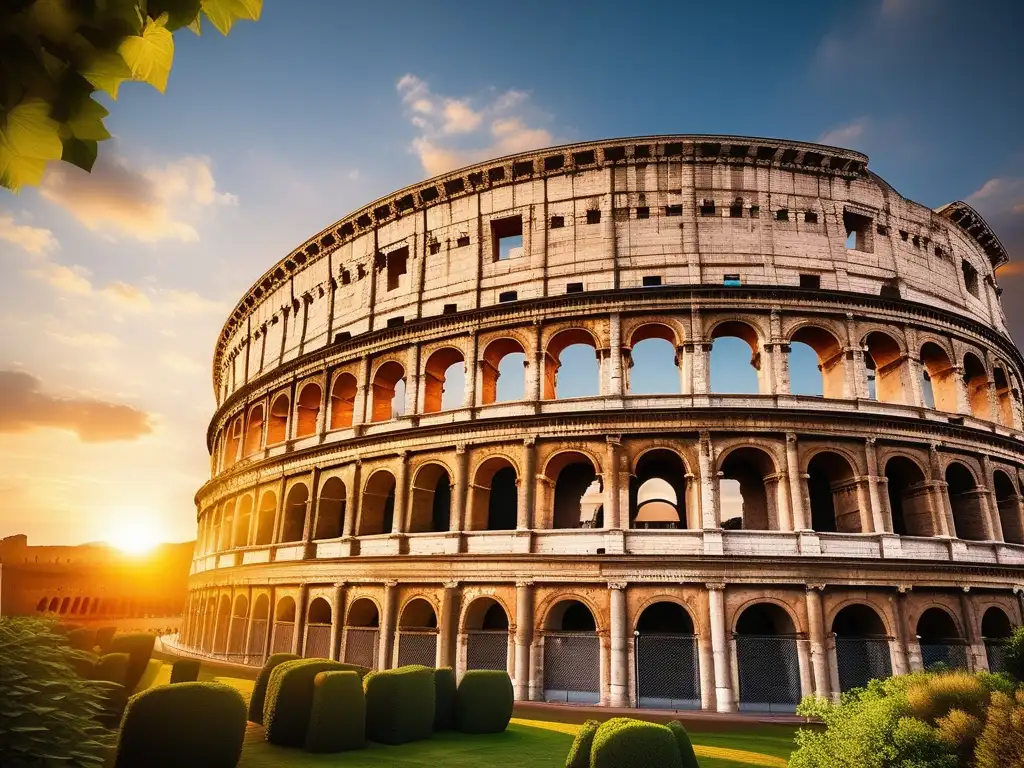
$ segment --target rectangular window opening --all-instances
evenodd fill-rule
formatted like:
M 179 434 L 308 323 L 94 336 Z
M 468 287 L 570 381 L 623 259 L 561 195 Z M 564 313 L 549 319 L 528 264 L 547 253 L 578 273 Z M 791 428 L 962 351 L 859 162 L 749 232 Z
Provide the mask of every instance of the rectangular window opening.
M 789 221 L 789 213 L 788 209 L 779 209 L 776 214 L 776 219 L 779 221 Z
M 565 222 L 564 217 L 559 215 L 555 215 L 550 218 L 550 223 L 549 228 L 554 229 L 563 228 Z
M 749 210 L 751 218 L 758 218 L 760 211 L 760 205 L 752 205 Z
M 897 299 L 901 298 L 901 292 L 898 284 L 894 281 L 888 281 L 883 283 L 880 289 L 880 297 L 893 298 Z
M 390 291 L 397 289 L 400 284 L 400 276 L 407 274 L 408 247 L 404 247 L 387 254 L 387 290 Z
M 428 249 L 430 254 L 434 255 L 438 254 L 441 249 L 441 244 L 437 241 L 429 243 Z
M 979 272 L 967 261 L 963 259 L 961 265 L 966 289 L 974 298 L 979 298 Z
M 704 199 L 700 207 L 700 215 L 704 217 L 715 216 L 715 204 L 714 200 Z
M 517 300 L 517 291 L 513 290 L 511 291 L 504 291 L 499 294 L 499 302 L 509 302 Z
M 386 328 L 392 328 L 399 327 L 404 325 L 404 316 L 393 316 L 395 317 L 388 318 L 386 322 Z
M 513 216 L 491 221 L 492 251 L 492 261 L 506 260 L 519 257 L 523 254 L 523 233 L 522 216 Z
M 885 225 L 880 224 L 876 226 L 876 233 L 881 236 L 887 236 L 889 233 L 889 228 Z
M 590 209 L 586 211 L 586 224 L 596 224 L 600 223 L 601 219 L 601 211 L 598 209 Z
M 743 214 L 743 202 L 741 199 L 737 199 L 730 207 L 729 214 L 731 218 L 742 218 Z
M 868 252 L 873 252 L 872 234 L 874 230 L 872 219 L 861 214 L 848 210 L 844 210 L 843 221 L 847 236 L 846 249 Z
M 804 219 L 805 223 L 812 224 L 818 224 L 818 214 L 813 211 L 806 211 L 804 214 Z
M 731 287 L 736 287 L 741 286 L 741 279 L 739 274 L 725 274 L 723 277 L 723 285 Z
M 642 277 L 642 287 L 656 287 L 662 285 L 662 277 L 659 275 L 646 275 Z
M 447 303 L 449 304 L 444 304 L 442 314 L 447 315 L 452 314 L 456 314 L 458 310 L 457 304 L 451 303 Z
M 816 274 L 799 274 L 800 288 L 815 289 L 815 290 L 820 289 L 821 285 L 821 276 Z
M 468 234 L 460 234 L 456 241 L 456 247 L 464 247 L 469 245 L 470 239 Z
M 667 205 L 665 211 L 665 216 L 682 216 L 682 205 Z
M 581 282 L 574 282 L 572 283 L 568 283 L 566 287 L 566 293 L 572 293 L 583 292 L 584 288 L 584 284 Z
M 650 215 L 650 208 L 647 206 L 641 206 L 636 208 L 636 219 L 648 219 Z

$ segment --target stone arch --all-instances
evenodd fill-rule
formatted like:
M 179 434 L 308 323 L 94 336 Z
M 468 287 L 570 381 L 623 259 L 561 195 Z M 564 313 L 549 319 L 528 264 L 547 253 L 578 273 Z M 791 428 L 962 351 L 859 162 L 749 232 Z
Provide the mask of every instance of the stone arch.
M 600 700 L 600 645 L 598 615 L 587 601 L 574 595 L 564 594 L 553 600 L 544 613 L 540 625 L 543 629 L 543 682 L 544 698 L 549 701 L 596 703 Z
M 259 545 L 269 545 L 273 543 L 274 531 L 274 524 L 277 506 L 277 496 L 273 490 L 268 490 L 261 494 L 257 515 L 256 538 L 254 544 Z
M 980 634 L 984 640 L 1004 640 L 1010 637 L 1013 631 L 1013 625 L 1009 616 L 1001 606 L 990 606 L 983 612 L 980 628 Z
M 735 612 L 734 633 L 739 682 L 738 700 L 740 711 L 793 711 L 801 699 L 800 665 L 797 647 L 798 624 L 789 607 L 780 601 L 759 597 L 748 602 Z
M 827 398 L 840 398 L 844 397 L 845 381 L 845 358 L 843 345 L 833 332 L 821 326 L 807 323 L 798 327 L 790 333 L 789 340 L 791 345 L 790 358 L 790 373 L 791 391 L 795 394 L 819 394 Z M 817 360 L 816 373 L 799 365 L 793 366 L 797 359 L 793 357 L 792 345 L 805 345 L 812 350 Z M 793 383 L 805 378 L 809 379 L 807 389 L 812 391 L 802 391 L 802 386 L 793 387 Z
M 460 407 L 461 403 L 461 397 L 457 404 L 445 403 L 445 383 L 453 368 L 461 365 L 463 380 L 467 372 L 464 355 L 461 349 L 449 346 L 444 346 L 432 352 L 428 358 L 424 367 L 424 398 L 422 408 L 422 413 L 434 413 Z
M 274 653 L 283 653 L 292 651 L 295 628 L 296 610 L 296 604 L 293 597 L 287 595 L 280 598 L 275 606 L 272 642 L 272 649 Z
M 561 356 L 567 349 L 581 345 L 591 347 L 594 353 L 595 361 L 590 371 L 574 370 L 581 380 L 588 379 L 597 386 L 589 387 L 590 391 L 573 396 L 588 396 L 601 394 L 598 344 L 597 339 L 590 330 L 579 327 L 562 329 L 554 334 L 547 343 L 544 358 L 543 381 L 544 387 L 543 398 L 549 400 L 558 399 L 557 374 L 562 363 Z M 574 365 L 582 365 L 584 357 L 578 361 L 574 361 Z
M 334 379 L 331 390 L 330 403 L 330 429 L 333 430 L 351 427 L 353 423 L 355 404 L 358 387 L 356 377 L 350 372 L 341 372 Z
M 59 601 L 57 597 L 53 597 L 50 601 L 47 610 L 49 612 L 57 612 L 59 608 Z
M 234 499 L 229 499 L 223 503 L 221 510 L 220 523 L 217 541 L 217 550 L 222 551 L 228 549 L 232 543 L 232 534 L 234 522 L 235 506 L 236 503 Z
M 36 612 L 45 612 L 47 607 L 48 600 L 44 595 L 37 603 L 36 608 Z
M 254 601 L 253 606 L 252 616 L 254 620 L 265 620 L 269 618 L 269 611 L 270 601 L 268 595 L 264 594 L 259 594 Z
M 623 352 L 627 365 L 625 373 L 626 383 L 625 390 L 632 394 L 678 394 L 680 390 L 678 348 L 680 344 L 680 336 L 675 329 L 666 323 L 658 321 L 644 321 L 629 332 L 627 348 Z
M 963 380 L 971 413 L 976 418 L 986 420 L 992 420 L 989 398 L 988 377 L 985 366 L 980 358 L 972 352 L 968 351 L 963 356 L 962 364 L 963 368 Z
M 357 536 L 391 533 L 392 528 L 395 503 L 396 483 L 394 475 L 388 469 L 378 469 L 370 474 L 364 486 L 360 507 Z
M 1017 406 L 1012 385 L 1006 369 L 1002 364 L 997 364 L 993 369 L 993 379 L 999 424 L 1009 427 L 1015 427 L 1015 414 Z
M 69 613 L 73 615 L 80 613 L 80 609 L 81 597 L 75 597 L 72 602 L 72 604 Z
M 253 499 L 252 494 L 247 493 L 242 495 L 238 501 L 236 511 L 237 521 L 234 527 L 232 546 L 236 548 L 241 547 L 249 546 L 249 534 L 252 520 L 253 504 Z
M 307 622 L 318 624 L 323 624 L 330 625 L 332 620 L 332 608 L 329 601 L 323 597 L 315 597 L 310 603 L 307 610 Z
M 294 622 L 296 614 L 296 604 L 294 598 L 286 595 L 280 598 L 277 602 L 275 610 L 275 621 L 284 622 Z
M 572 594 L 563 594 L 549 602 L 542 614 L 542 618 L 539 624 L 545 631 L 554 632 L 598 632 L 601 628 L 598 618 L 599 614 L 591 603 L 580 595 Z
M 514 530 L 517 525 L 518 503 L 518 472 L 515 462 L 510 458 L 501 454 L 489 456 L 479 463 L 474 471 L 470 490 L 469 519 L 466 526 L 466 530 Z
M 1024 520 L 1022 520 L 1022 500 L 1017 487 L 1010 475 L 1001 469 L 994 469 L 993 474 L 993 490 L 1000 520 L 1003 536 L 1003 540 L 1009 543 L 1024 544 Z
M 862 346 L 864 353 L 864 364 L 867 371 L 869 386 L 868 396 L 880 402 L 899 403 L 907 403 L 909 399 L 905 391 L 904 371 L 906 364 L 906 355 L 903 347 L 899 341 L 886 331 L 872 330 L 863 337 Z
M 982 541 L 990 539 L 986 517 L 985 490 L 980 487 L 973 471 L 960 461 L 950 461 L 945 470 L 945 479 L 947 486 L 947 497 L 952 513 L 956 536 L 961 539 L 973 541 Z
M 305 483 L 299 482 L 294 484 L 289 488 L 283 510 L 280 542 L 285 543 L 298 542 L 302 541 L 309 500 L 309 490 Z
M 267 445 L 272 445 L 284 442 L 287 438 L 288 432 L 288 423 L 290 411 L 290 399 L 288 393 L 282 392 L 273 398 L 267 425 Z
M 956 370 L 947 351 L 935 341 L 927 341 L 921 347 L 920 356 L 922 367 L 923 392 L 925 396 L 925 405 L 945 412 L 958 413 Z
M 380 611 L 376 600 L 368 596 L 358 596 L 350 605 L 347 612 L 345 626 L 366 627 L 379 627 L 380 619 Z
M 866 533 L 864 514 L 867 510 L 862 510 L 857 477 L 856 464 L 837 450 L 819 450 L 810 457 L 807 466 L 807 489 L 812 530 L 820 532 Z
M 888 633 L 884 619 L 875 607 L 866 602 L 850 601 L 837 611 L 829 624 L 835 650 L 839 687 L 842 692 L 867 685 L 870 680 L 888 678 L 892 673 L 892 659 Z
M 417 468 L 413 476 L 412 494 L 407 531 L 411 533 L 448 531 L 450 527 L 452 504 L 452 479 L 448 469 L 444 464 L 434 461 L 428 461 Z
M 502 401 L 525 399 L 526 395 L 526 355 L 524 346 L 518 339 L 511 337 L 499 337 L 488 342 L 481 357 L 481 403 L 485 405 Z M 520 378 L 523 387 L 522 396 L 518 397 L 503 396 L 499 389 L 499 381 L 503 373 L 507 376 L 511 372 L 520 355 L 523 367 Z
M 761 363 L 761 341 L 759 329 L 753 324 L 744 320 L 721 319 L 710 328 L 708 337 L 713 340 L 710 356 L 709 390 L 713 393 L 742 394 L 758 394 L 762 389 L 761 382 L 763 371 Z M 743 367 L 743 343 L 750 349 L 750 357 L 746 361 L 754 372 L 750 373 Z M 729 339 L 739 341 L 722 341 Z
M 260 593 L 254 599 L 251 613 L 249 635 L 247 642 L 247 653 L 254 659 L 262 659 L 265 651 L 265 646 L 270 623 L 270 600 L 268 594 Z
M 425 666 L 436 666 L 438 630 L 438 616 L 434 604 L 423 596 L 415 596 L 408 600 L 399 611 L 397 647 L 398 666 L 421 664 Z
M 404 603 L 399 611 L 399 628 L 425 629 L 437 629 L 438 625 L 437 611 L 433 603 L 423 595 L 417 595 L 411 597 Z
M 240 447 L 242 445 L 244 432 L 243 415 L 238 415 L 232 421 L 228 429 L 228 437 L 225 443 L 224 467 L 228 467 L 234 464 L 238 458 Z
M 307 658 L 329 658 L 331 654 L 331 638 L 333 611 L 330 602 L 321 595 L 311 600 L 308 606 L 306 614 L 305 635 L 302 655 Z
M 261 403 L 252 407 L 248 413 L 243 452 L 243 456 L 250 456 L 258 452 L 261 448 L 262 444 L 264 421 L 264 405 Z
M 660 596 L 647 601 L 637 612 L 633 627 L 634 632 L 641 634 L 659 634 L 696 635 L 696 629 L 697 625 L 691 612 L 686 604 L 680 600 L 664 596 Z
M 544 474 L 553 487 L 550 518 L 553 528 L 601 527 L 603 518 L 603 490 L 597 462 L 587 453 L 578 449 L 559 450 L 549 458 L 545 465 Z
M 679 453 L 671 449 L 652 447 L 641 453 L 636 459 L 630 481 L 629 528 L 688 528 L 687 500 L 688 472 L 685 460 Z
M 296 404 L 296 424 L 295 437 L 300 438 L 315 434 L 318 429 L 323 393 L 319 382 L 310 381 L 302 384 L 298 392 Z
M 347 503 L 346 486 L 341 477 L 333 476 L 324 481 L 321 487 L 317 504 L 317 517 L 314 538 L 318 540 L 340 538 L 343 534 Z
M 377 367 L 372 378 L 372 422 L 378 422 L 389 421 L 404 411 L 404 404 L 400 402 L 395 403 L 396 393 L 400 388 L 403 395 L 406 382 L 405 368 L 398 362 L 394 360 L 387 360 Z
M 722 520 L 721 527 L 730 530 L 736 529 L 755 530 L 779 530 L 778 509 L 778 471 L 775 457 L 765 447 L 738 444 L 722 452 L 719 459 L 719 496 Z
M 799 617 L 795 614 L 791 606 L 783 600 L 767 596 L 751 597 L 735 609 L 733 627 L 733 634 L 766 634 L 761 630 L 772 629 L 767 634 L 780 634 L 796 636 L 800 633 Z
M 887 481 L 887 491 L 893 532 L 899 535 L 930 537 L 939 534 L 932 508 L 932 490 L 925 470 L 916 459 L 900 454 L 894 454 L 885 461 L 883 473 Z
M 933 604 L 922 611 L 916 623 L 916 631 L 923 665 L 926 670 L 939 662 L 954 668 L 968 668 L 966 643 L 958 620 L 946 607 Z
M 232 616 L 236 618 L 246 618 L 248 615 L 249 602 L 247 597 L 242 594 L 235 595 L 233 606 Z
M 377 667 L 380 612 L 377 602 L 371 597 L 362 595 L 350 602 L 345 619 L 343 659 L 348 663 L 361 665 L 372 669 Z
M 227 594 L 221 594 L 218 602 L 215 635 L 214 640 L 214 653 L 223 654 L 227 653 L 229 648 L 229 634 L 232 603 L 231 597 Z
M 462 625 L 462 631 L 497 631 L 502 630 L 507 633 L 510 627 L 510 612 L 501 599 L 493 595 L 482 595 L 474 598 L 467 604 L 463 612 Z

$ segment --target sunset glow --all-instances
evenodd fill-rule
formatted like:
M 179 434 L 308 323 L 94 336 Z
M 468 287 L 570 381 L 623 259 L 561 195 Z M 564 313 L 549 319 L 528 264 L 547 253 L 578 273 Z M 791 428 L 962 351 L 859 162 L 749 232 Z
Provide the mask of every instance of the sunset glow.
M 137 519 L 123 522 L 107 536 L 108 543 L 126 553 L 133 554 L 144 554 L 156 547 L 160 540 L 159 534 L 151 520 Z

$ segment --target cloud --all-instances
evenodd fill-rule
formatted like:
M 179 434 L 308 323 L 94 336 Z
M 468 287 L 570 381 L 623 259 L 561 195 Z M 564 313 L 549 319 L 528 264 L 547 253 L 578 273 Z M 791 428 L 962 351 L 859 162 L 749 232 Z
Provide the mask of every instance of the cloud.
M 207 369 L 202 365 L 192 358 L 180 353 L 174 352 L 168 352 L 160 357 L 160 361 L 166 368 L 177 373 L 185 375 L 204 375 Z
M 0 239 L 18 246 L 33 256 L 44 256 L 59 248 L 59 242 L 50 230 L 16 223 L 13 215 L 8 213 L 0 213 Z
M 978 189 L 966 198 L 966 202 L 976 207 L 986 215 L 1024 214 L 1024 177 L 995 177 L 988 180 Z
M 501 93 L 489 93 L 478 107 L 469 97 L 457 98 L 434 94 L 427 83 L 413 74 L 405 74 L 395 85 L 406 109 L 408 120 L 419 132 L 409 145 L 428 175 L 436 175 L 487 158 L 535 149 L 553 144 L 552 136 L 549 130 L 533 125 L 544 117 L 530 106 L 527 92 L 511 90 Z
M 0 433 L 25 433 L 46 428 L 66 430 L 76 433 L 81 441 L 90 443 L 124 440 L 135 440 L 152 431 L 148 414 L 128 406 L 85 397 L 61 398 L 43 392 L 41 380 L 25 371 L 0 371 Z
M 148 243 L 167 239 L 193 243 L 200 238 L 196 226 L 204 211 L 237 204 L 237 196 L 217 191 L 209 158 L 189 156 L 158 166 L 139 171 L 129 167 L 124 160 L 102 155 L 90 174 L 67 164 L 50 164 L 42 183 L 40 192 L 44 198 L 63 207 L 90 230 L 109 236 L 128 236 Z
M 818 137 L 817 142 L 823 144 L 845 148 L 850 148 L 862 139 L 869 126 L 869 118 L 861 117 L 849 123 L 833 128 L 823 133 Z
M 28 273 L 44 280 L 61 293 L 69 294 L 86 295 L 91 293 L 93 289 L 91 282 L 88 278 L 89 272 L 85 268 L 78 266 L 68 266 L 48 261 L 44 261 L 29 268 Z
M 119 346 L 119 340 L 111 334 L 105 333 L 93 333 L 72 331 L 66 332 L 55 330 L 48 330 L 45 335 L 58 342 L 70 346 L 86 348 L 111 348 Z

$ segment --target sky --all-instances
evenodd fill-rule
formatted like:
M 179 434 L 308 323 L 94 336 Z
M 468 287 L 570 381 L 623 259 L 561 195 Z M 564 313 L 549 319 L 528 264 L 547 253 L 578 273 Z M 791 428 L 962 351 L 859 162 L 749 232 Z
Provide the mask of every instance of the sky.
M 933 208 L 960 198 L 981 211 L 1016 261 L 998 273 L 1015 338 L 1024 334 L 1024 73 L 1024 2 L 992 0 L 965 5 L 948 0 L 878 0 L 700 3 L 525 2 L 516 4 L 462 2 L 354 4 L 307 0 L 267 0 L 260 21 L 237 24 L 230 35 L 177 33 L 175 63 L 164 95 L 141 83 L 124 85 L 106 123 L 112 135 L 91 175 L 55 165 L 39 187 L 0 197 L 0 536 L 26 532 L 33 543 L 67 544 L 104 539 L 128 525 L 175 542 L 192 539 L 195 531 L 194 493 L 210 474 L 204 431 L 214 408 L 210 367 L 217 333 L 236 300 L 265 270 L 307 237 L 367 202 L 418 180 L 484 158 L 566 142 L 661 133 L 721 133 L 818 141 L 866 152 L 872 168 L 904 195 Z M 634 375 L 648 363 L 638 352 Z

